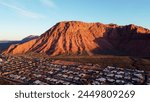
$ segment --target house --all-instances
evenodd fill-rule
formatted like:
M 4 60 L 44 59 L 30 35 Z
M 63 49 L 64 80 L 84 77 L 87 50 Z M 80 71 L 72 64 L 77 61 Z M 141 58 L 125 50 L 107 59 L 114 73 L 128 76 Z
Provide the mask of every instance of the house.
M 115 82 L 115 79 L 114 79 L 107 77 L 107 81 L 112 83 Z
M 94 81 L 93 83 L 92 81 L 92 85 L 101 85 L 101 83 L 97 81 Z
M 114 77 L 114 74 L 109 73 L 105 76 L 111 77 Z
M 105 78 L 102 77 L 95 80 L 102 82 L 106 82 L 106 78 Z
M 137 78 L 132 78 L 132 82 L 136 82 L 137 83 L 141 82 L 141 79 Z
M 124 79 L 127 80 L 131 80 L 131 76 L 124 76 Z
M 137 78 L 144 79 L 144 76 L 142 74 L 136 73 L 133 75 L 137 77 Z
M 120 74 L 118 75 L 123 74 L 124 74 L 124 71 L 118 71 L 117 74 Z
M 35 85 L 49 85 L 47 83 L 37 80 L 33 82 Z
M 16 80 L 20 78 L 22 76 L 11 74 L 10 73 L 10 78 L 16 79 Z
M 115 75 L 115 78 L 120 79 L 124 78 L 123 77 L 122 75 Z
M 116 80 L 116 83 L 121 84 L 121 85 L 126 83 L 125 82 L 124 80 Z

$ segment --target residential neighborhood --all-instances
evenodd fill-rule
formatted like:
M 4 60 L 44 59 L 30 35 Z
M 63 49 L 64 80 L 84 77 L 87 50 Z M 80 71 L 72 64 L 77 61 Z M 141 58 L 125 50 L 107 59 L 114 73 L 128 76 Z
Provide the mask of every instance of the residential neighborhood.
M 138 70 L 139 69 L 121 68 L 110 66 L 105 67 L 107 68 L 101 68 L 101 66 L 96 64 L 87 63 L 87 64 L 72 62 L 63 61 L 55 60 L 51 60 L 47 58 L 35 58 L 24 56 L 10 56 L 12 55 L 7 56 L 1 55 L 0 58 L 0 78 L 1 80 L 13 85 L 150 85 L 150 71 Z

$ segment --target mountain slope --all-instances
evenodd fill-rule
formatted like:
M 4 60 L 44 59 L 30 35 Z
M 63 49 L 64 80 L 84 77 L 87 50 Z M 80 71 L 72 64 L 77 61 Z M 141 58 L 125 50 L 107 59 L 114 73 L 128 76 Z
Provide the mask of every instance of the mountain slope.
M 0 41 L 0 53 L 5 50 L 12 45 L 13 46 L 15 46 L 17 44 L 21 44 L 29 41 L 34 39 L 38 37 L 38 36 L 31 35 L 19 41 L 8 41 L 10 40 L 6 41 L 8 40 L 4 41 Z
M 150 30 L 137 26 L 134 25 L 120 26 L 113 24 L 92 23 L 88 23 L 76 21 L 70 21 L 66 22 L 62 22 L 58 23 L 39 37 L 37 38 L 22 44 L 12 46 L 3 53 L 5 54 L 9 54 L 7 53 L 16 54 L 26 53 L 30 52 L 45 53 L 52 56 L 63 54 L 68 55 L 77 55 L 84 54 L 88 55 L 99 54 L 108 54 L 121 53 L 125 53 L 129 55 L 131 55 L 150 56 Z
M 38 38 L 40 36 L 33 35 L 29 35 L 31 36 L 28 36 L 21 40 L 21 43 L 24 43 L 31 40 Z

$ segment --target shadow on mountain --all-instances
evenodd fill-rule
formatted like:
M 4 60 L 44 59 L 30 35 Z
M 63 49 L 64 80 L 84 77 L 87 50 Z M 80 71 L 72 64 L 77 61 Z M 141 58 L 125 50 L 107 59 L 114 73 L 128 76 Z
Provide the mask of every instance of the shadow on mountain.
M 135 56 L 139 57 L 150 58 L 150 34 L 141 33 L 139 34 L 133 34 L 135 33 L 131 34 L 134 36 L 126 37 L 124 36 L 118 37 L 114 39 L 113 39 L 109 37 L 107 36 L 109 35 L 105 35 L 104 37 L 97 38 L 93 41 L 96 42 L 100 47 L 101 48 L 97 48 L 92 51 L 92 52 L 96 54 L 111 55 L 128 56 Z M 106 36 L 108 37 L 106 38 L 105 36 Z
M 0 45 L 0 53 L 5 50 L 10 46 L 13 44 L 17 44 L 21 42 L 19 41 L 9 41 L 5 42 L 1 42 Z

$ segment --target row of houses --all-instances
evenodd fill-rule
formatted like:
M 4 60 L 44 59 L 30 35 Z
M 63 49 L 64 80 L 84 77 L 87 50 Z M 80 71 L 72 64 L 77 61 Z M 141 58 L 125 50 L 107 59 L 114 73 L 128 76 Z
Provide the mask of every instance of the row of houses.
M 63 63 L 59 64 L 60 63 L 54 63 L 48 59 L 44 58 L 43 59 L 33 58 L 28 58 L 21 56 L 9 56 L 6 61 L 2 61 L 3 66 L 0 69 L 0 73 L 2 77 L 12 80 L 16 80 L 23 83 L 24 84 L 32 84 L 41 85 L 52 84 L 56 85 L 57 84 L 66 85 L 70 85 L 74 84 L 79 85 L 86 84 L 94 85 L 117 84 L 121 85 L 128 84 L 135 84 L 139 85 L 144 84 L 150 84 L 150 73 L 145 74 L 146 72 L 142 70 L 125 68 L 120 68 L 109 66 L 105 67 L 107 68 L 102 68 L 98 65 L 88 63 L 88 64 L 67 65 L 63 65 Z

